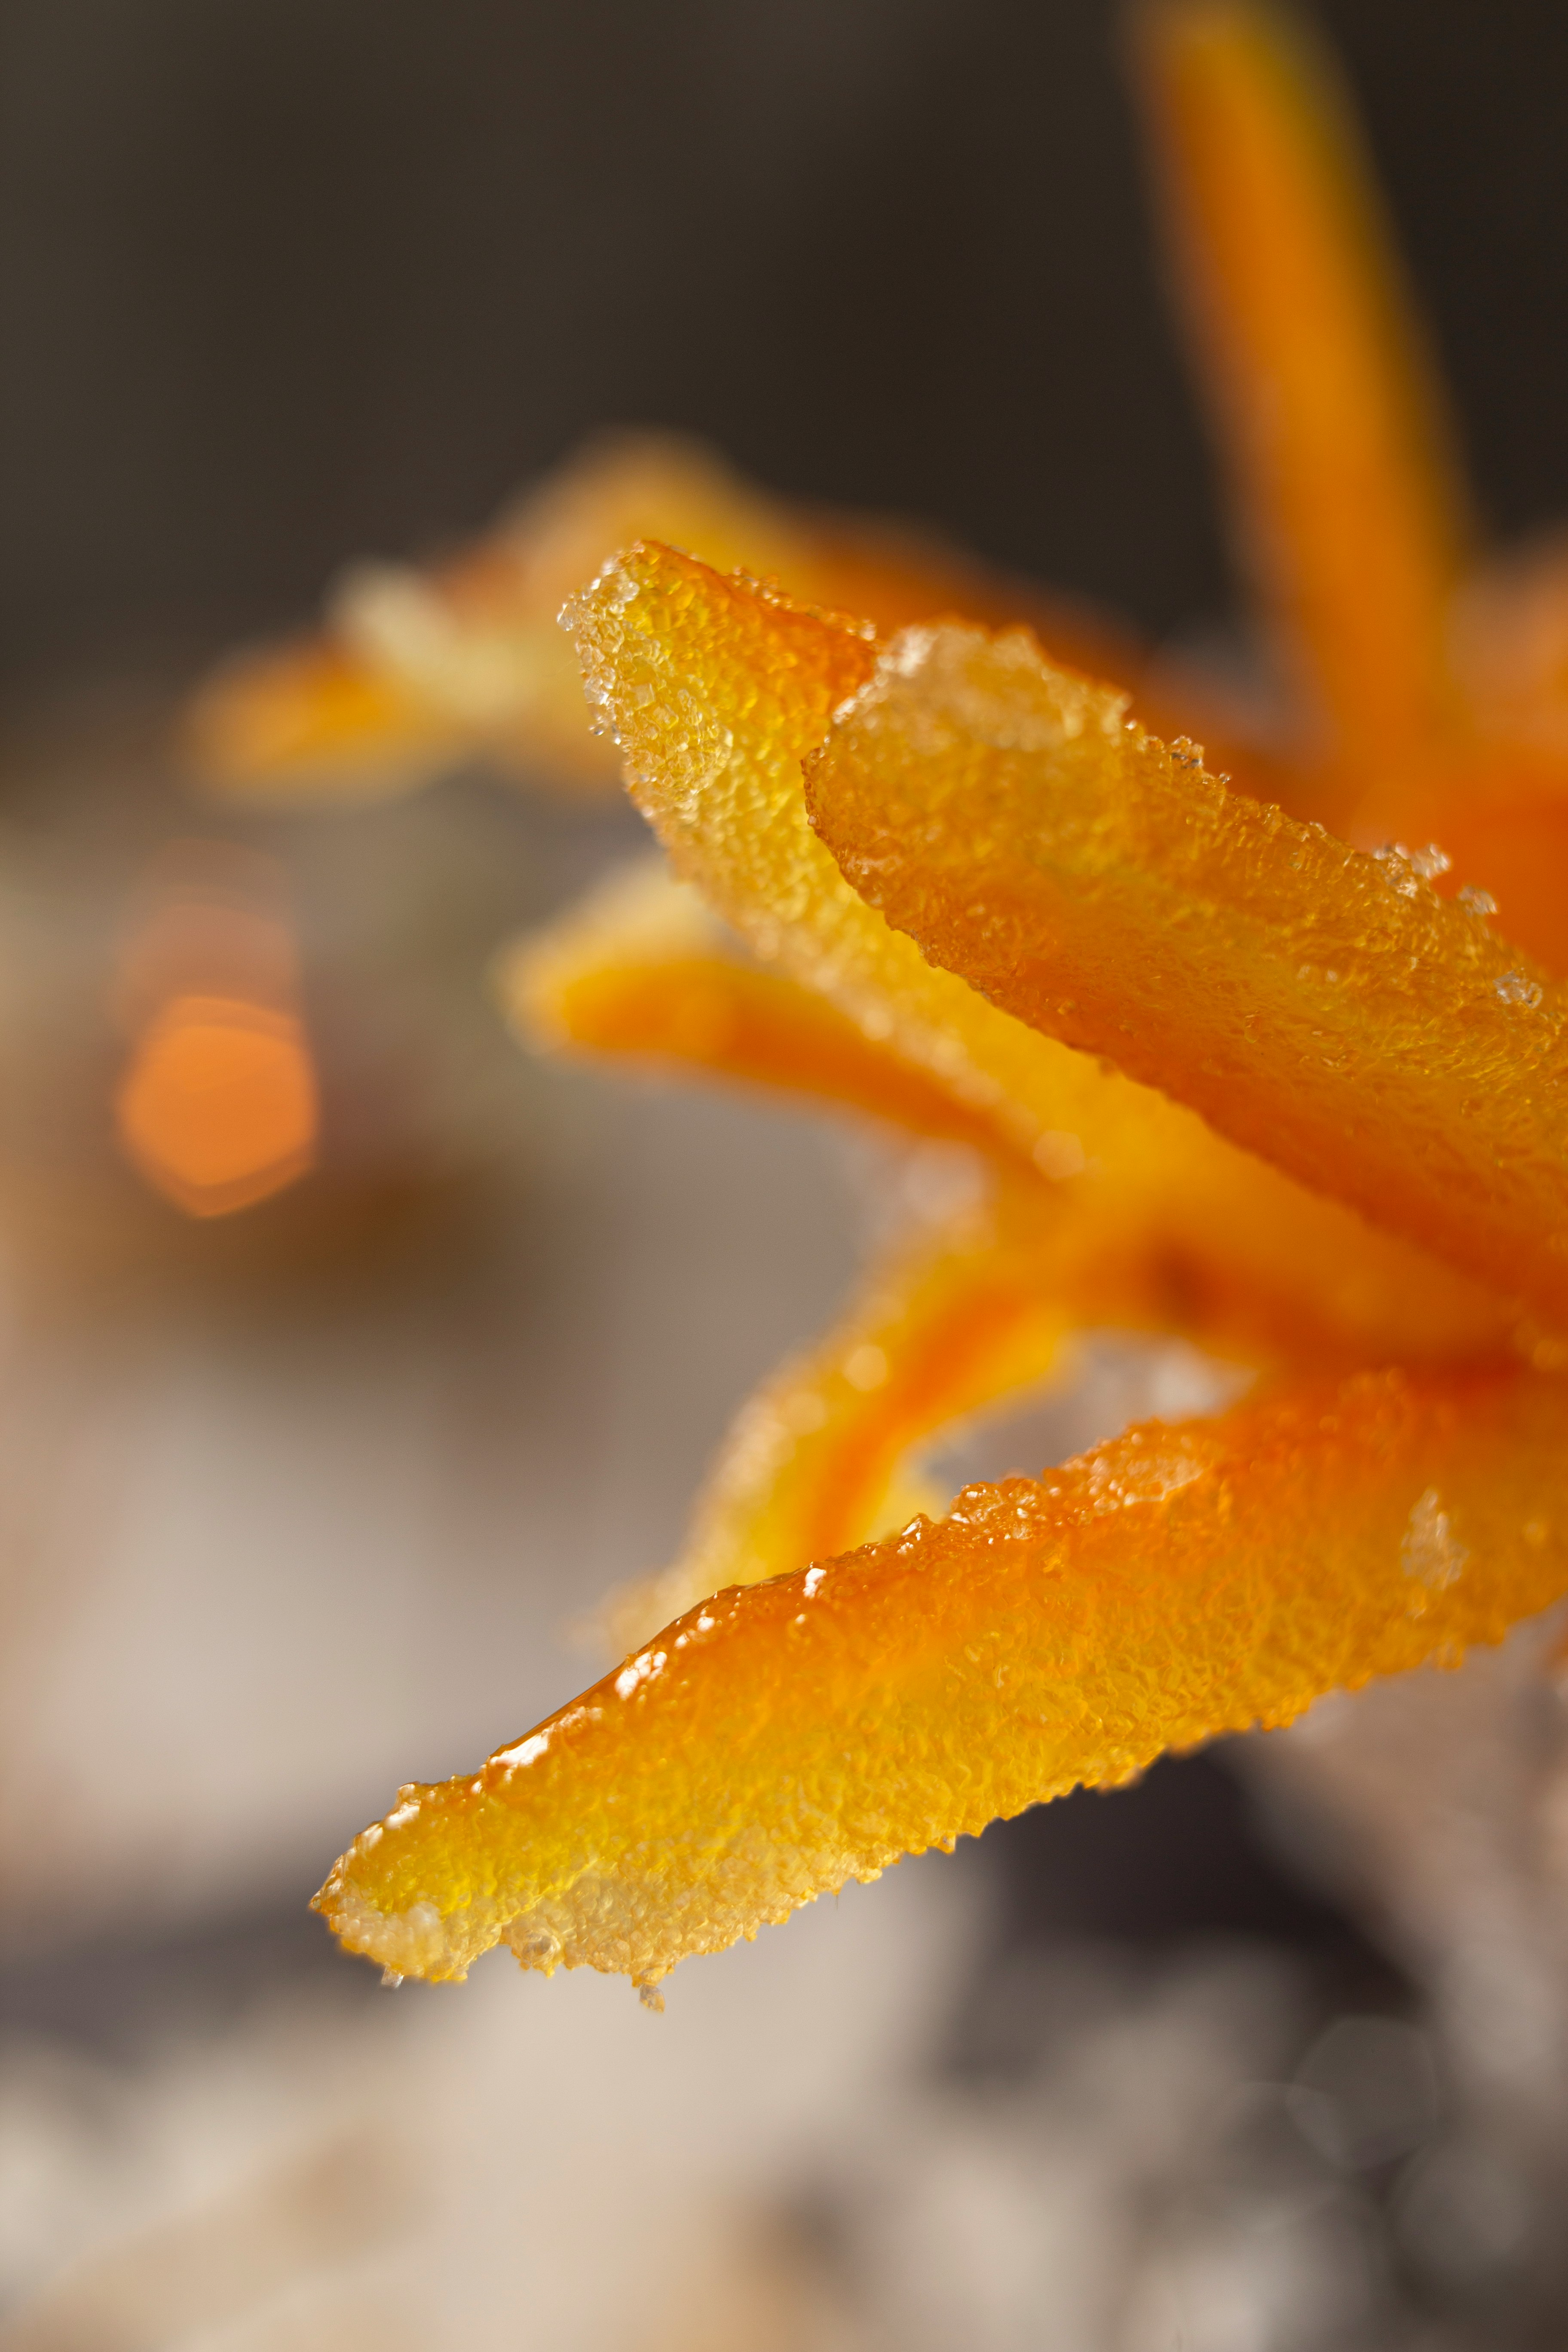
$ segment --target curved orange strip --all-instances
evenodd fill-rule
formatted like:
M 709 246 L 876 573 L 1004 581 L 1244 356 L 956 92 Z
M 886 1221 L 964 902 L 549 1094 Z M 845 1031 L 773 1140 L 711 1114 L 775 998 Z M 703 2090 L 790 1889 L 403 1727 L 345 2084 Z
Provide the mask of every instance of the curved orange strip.
M 1171 750 L 1126 723 L 1119 698 L 1051 668 L 1022 633 L 995 638 L 956 625 L 904 633 L 811 764 L 807 791 L 815 823 L 847 879 L 939 964 L 965 977 L 995 1005 L 1161 1087 L 1292 1175 L 1558 1319 L 1568 1318 L 1568 998 L 1464 907 L 1440 901 L 1406 857 L 1362 854 L 1219 785 L 1181 744 Z
M 1082 1318 L 1092 1282 L 1080 1279 L 1078 1297 L 1054 1276 L 1071 1264 L 1077 1234 L 1060 1233 L 1048 1199 L 1010 1184 L 875 1272 L 838 1324 L 817 1345 L 789 1360 L 749 1400 L 733 1423 L 698 1503 L 688 1544 L 669 1570 L 614 1597 L 600 1616 L 621 1646 L 632 1645 L 698 1601 L 726 1587 L 755 1584 L 879 1536 L 927 1497 L 907 1467 L 913 1449 L 938 1431 L 1057 1372 L 1070 1328 Z M 1104 1284 L 1107 1303 L 1119 1307 L 1136 1274 L 1119 1265 Z
M 1128 1780 L 1164 1748 L 1298 1716 L 1320 1694 L 1491 1642 L 1568 1586 L 1568 1386 L 1533 1374 L 1491 1373 L 1420 1381 L 1394 1371 L 1242 1406 L 1212 1422 L 1141 1427 L 1043 1478 L 968 1490 L 948 1517 L 829 1563 L 707 1602 L 471 1777 L 403 1790 L 397 1808 L 342 1858 L 315 1901 L 344 1944 L 400 1974 L 457 1978 L 503 1936 L 526 1967 L 593 1966 L 651 1985 L 687 1954 L 717 1950 L 823 1893 L 1075 1786 Z

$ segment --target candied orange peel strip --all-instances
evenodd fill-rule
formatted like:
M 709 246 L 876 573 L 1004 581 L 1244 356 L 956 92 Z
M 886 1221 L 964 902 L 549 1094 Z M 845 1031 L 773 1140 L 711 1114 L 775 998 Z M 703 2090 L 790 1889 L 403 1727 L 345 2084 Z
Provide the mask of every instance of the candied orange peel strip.
M 669 547 L 646 544 L 619 556 L 565 610 L 591 703 L 621 751 L 627 790 L 656 830 L 676 869 L 764 962 L 829 1000 L 868 1037 L 993 1122 L 999 1139 L 1028 1156 L 1044 1144 L 1047 1173 L 1063 1133 L 1075 1133 L 1087 1158 L 1143 1145 L 1156 1133 L 1172 1152 L 1198 1148 L 1204 1130 L 1177 1107 L 1051 1044 L 991 1007 L 885 923 L 844 879 L 809 826 L 802 785 L 802 761 L 826 740 L 834 711 L 873 676 L 879 651 L 873 625 L 812 610 L 743 575 L 729 577 Z
M 916 1520 L 896 1538 L 706 1602 L 471 1777 L 403 1790 L 397 1808 L 342 1858 L 315 1901 L 342 1941 L 397 1974 L 454 1979 L 504 1937 L 525 1967 L 594 1966 L 652 1986 L 684 1956 L 719 1949 L 825 1892 L 1080 1784 L 1125 1781 L 1165 1748 L 1295 1717 L 1321 1692 L 1434 1660 L 1446 1664 L 1556 1598 L 1568 1581 L 1568 1387 L 1549 1376 L 1512 1370 L 1415 1377 L 1392 1370 L 1244 1404 L 1209 1422 L 1141 1426 L 1043 1478 L 968 1489 L 944 1521 Z
M 1467 533 L 1456 466 L 1436 383 L 1346 103 L 1305 28 L 1282 12 L 1245 0 L 1166 0 L 1141 11 L 1135 42 L 1195 362 L 1212 394 L 1246 560 L 1309 705 L 1327 725 L 1329 755 L 1365 776 L 1426 753 L 1456 718 L 1445 653 L 1447 614 Z
M 687 1953 L 719 1948 L 821 1892 L 1076 1784 L 1125 1780 L 1163 1748 L 1298 1715 L 1321 1691 L 1460 1654 L 1563 1592 L 1566 1384 L 1544 1371 L 1563 1352 L 1485 1283 L 1560 1319 L 1567 1291 L 1560 998 L 1521 956 L 1427 889 L 1431 852 L 1364 857 L 1223 790 L 1194 749 L 1130 727 L 1126 694 L 1060 668 L 1061 656 L 1131 681 L 1124 648 L 931 625 L 885 646 L 876 634 L 939 613 L 1014 619 L 804 517 L 747 520 L 729 543 L 646 510 L 611 524 L 587 502 L 557 509 L 579 579 L 614 541 L 653 531 L 871 620 L 849 622 L 654 546 L 616 561 L 574 607 L 576 645 L 645 813 L 755 961 L 669 887 L 641 881 L 529 943 L 502 977 L 516 1019 L 553 1044 L 772 1086 L 980 1146 L 993 1167 L 988 1203 L 877 1273 L 835 1333 L 781 1373 L 736 1423 L 678 1567 L 626 1605 L 656 1614 L 700 1601 L 599 1685 L 464 1780 L 416 1788 L 339 1863 L 317 1902 L 343 1940 L 395 1972 L 453 1978 L 502 1937 L 526 1966 L 626 1969 L 647 1992 Z M 1141 51 L 1184 268 L 1255 574 L 1302 697 L 1283 800 L 1453 850 L 1448 887 L 1494 881 L 1499 805 L 1515 824 L 1503 919 L 1560 961 L 1563 918 L 1537 869 L 1562 833 L 1552 593 L 1531 590 L 1542 645 L 1486 607 L 1459 614 L 1455 679 L 1446 635 L 1466 524 L 1440 408 L 1346 118 L 1309 49 L 1248 0 L 1173 0 L 1143 17 Z M 1268 1366 L 1274 1387 L 1212 1421 L 1135 1430 L 1060 1471 L 967 1492 L 948 1517 L 851 1549 L 899 1507 L 909 1449 L 938 1423 L 1050 1367 L 1065 1336 L 1092 1319 L 1188 1332 Z M 484 627 L 516 588 L 520 541 L 414 585 Z M 1380 1234 L 1182 1108 L 1394 1229 Z M 1139 716 L 1167 735 L 1203 722 L 1159 705 L 1141 677 Z M 1402 1368 L 1318 1385 L 1308 1370 L 1395 1358 Z M 807 827 L 802 762 L 834 857 Z M 348 630 L 376 650 L 374 594 Z
M 662 857 L 616 871 L 558 920 L 512 944 L 497 961 L 500 997 L 521 1038 L 537 1050 L 566 1049 L 628 1058 L 658 1070 L 704 1074 L 852 1107 L 904 1129 L 1005 1152 L 1009 1149 L 994 1120 L 967 1107 L 927 1075 L 887 1053 L 824 998 L 747 958 L 691 888 L 673 881 Z
M 1125 720 L 1122 698 L 1053 669 L 1029 638 L 953 626 L 905 632 L 811 764 L 807 789 L 815 823 L 848 878 L 939 965 L 963 974 L 995 1004 L 1168 1090 L 1242 1145 L 1553 1318 L 1568 1315 L 1568 999 L 1469 910 L 1439 899 L 1407 856 L 1364 855 L 1224 788 L 1189 744 L 1169 749 Z

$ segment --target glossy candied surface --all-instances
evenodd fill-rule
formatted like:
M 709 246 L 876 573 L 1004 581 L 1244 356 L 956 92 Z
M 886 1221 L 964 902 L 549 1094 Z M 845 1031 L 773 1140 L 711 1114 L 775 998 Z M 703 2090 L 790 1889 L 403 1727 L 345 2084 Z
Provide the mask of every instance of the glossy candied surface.
M 931 957 L 1016 1015 L 1158 1086 L 1290 1173 L 1557 1318 L 1568 1313 L 1568 1001 L 1476 912 L 1436 898 L 1411 856 L 1363 854 L 1223 787 L 1187 744 L 1169 748 L 1126 721 L 1121 698 L 1051 667 L 1027 635 L 949 626 L 910 631 L 893 642 L 868 688 L 842 709 L 807 778 L 813 821 L 848 879 Z
M 967 1489 L 944 1521 L 918 1520 L 886 1542 L 704 1603 L 472 1777 L 403 1790 L 395 1811 L 355 1842 L 315 1900 L 344 1944 L 398 1973 L 450 1979 L 504 1937 L 525 1967 L 594 1966 L 652 1985 L 684 1956 L 721 1948 L 823 1893 L 1075 1786 L 1125 1780 L 1164 1748 L 1298 1716 L 1320 1692 L 1435 1660 L 1446 1664 L 1556 1597 L 1568 1580 L 1568 1385 L 1528 1371 L 1413 1376 L 1394 1370 L 1274 1395 L 1205 1422 L 1147 1424 L 1042 1477 Z
M 889 926 L 840 874 L 807 821 L 801 762 L 826 740 L 835 710 L 874 674 L 878 647 L 872 625 L 811 611 L 742 576 L 728 578 L 670 547 L 638 545 L 616 559 L 565 611 L 591 704 L 620 749 L 627 788 L 662 840 L 675 867 L 760 957 L 840 1007 L 865 1034 L 987 1116 L 1024 1152 L 1066 1129 L 1078 1134 L 1087 1153 L 1115 1152 L 1124 1138 L 1141 1142 L 1157 1132 L 1173 1153 L 1195 1148 L 1203 1129 L 1158 1095 L 1119 1079 L 996 1011 Z

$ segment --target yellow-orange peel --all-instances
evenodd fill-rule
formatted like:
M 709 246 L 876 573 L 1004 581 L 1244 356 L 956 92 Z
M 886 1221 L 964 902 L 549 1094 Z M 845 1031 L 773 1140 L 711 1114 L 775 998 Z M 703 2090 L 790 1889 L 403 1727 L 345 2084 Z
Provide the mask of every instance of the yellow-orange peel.
M 1429 751 L 1458 715 L 1446 655 L 1447 614 L 1466 532 L 1458 474 L 1435 381 L 1351 118 L 1328 62 L 1293 17 L 1249 0 L 1156 0 L 1135 18 L 1136 50 L 1162 181 L 1162 218 L 1174 251 L 1197 370 L 1212 395 L 1243 554 L 1309 710 L 1325 730 L 1318 757 L 1353 768 L 1363 783 Z
M 1143 1425 L 1042 1478 L 965 1490 L 950 1517 L 828 1562 L 702 1603 L 575 1701 L 465 1778 L 402 1790 L 397 1807 L 340 1860 L 315 1901 L 343 1942 L 399 1975 L 457 1978 L 503 1937 L 525 1966 L 616 1969 L 650 1987 L 684 1956 L 721 1948 L 815 1896 L 1080 1784 L 1124 1781 L 1166 1748 L 1299 1715 L 1321 1691 L 1461 1654 L 1556 1598 L 1568 1581 L 1568 1386 L 1547 1375 L 1505 1370 L 1420 1378 L 1391 1370 L 1242 1405 L 1209 1422 Z
M 1054 652 L 1118 678 L 1110 690 L 1052 667 L 1025 639 L 925 628 L 899 643 L 656 547 L 622 558 L 574 605 L 576 645 L 645 812 L 758 962 L 658 887 L 559 927 L 509 968 L 513 1009 L 554 1043 L 774 1086 L 980 1146 L 994 1167 L 988 1225 L 959 1221 L 879 1274 L 821 1348 L 786 1368 L 737 1421 L 663 1601 L 669 1607 L 731 1582 L 469 1780 L 416 1789 L 340 1863 L 317 1901 L 344 1940 L 397 1971 L 452 1977 L 503 1935 L 526 1965 L 623 1968 L 647 1989 L 685 1953 L 719 1948 L 821 1891 L 1077 1782 L 1123 1779 L 1163 1748 L 1296 1714 L 1320 1691 L 1462 1652 L 1563 1591 L 1564 1386 L 1498 1360 L 1528 1334 L 1504 1299 L 1225 1141 L 1188 1110 L 1057 1042 L 1072 1038 L 1183 1098 L 1260 1151 L 1561 1316 L 1559 999 L 1484 927 L 1485 898 L 1445 916 L 1426 889 L 1435 832 L 1455 861 L 1443 887 L 1501 885 L 1503 929 L 1561 966 L 1562 597 L 1551 580 L 1451 604 L 1466 525 L 1440 408 L 1343 110 L 1300 40 L 1250 0 L 1170 0 L 1141 19 L 1141 49 L 1184 281 L 1227 450 L 1243 545 L 1300 696 L 1277 743 L 1297 768 L 1236 770 L 1238 785 L 1415 844 L 1372 862 L 1226 793 L 1185 741 L 1166 749 L 1124 724 L 1137 662 L 1111 638 L 1042 629 Z M 1190 1331 L 1265 1364 L 1276 1385 L 1212 1422 L 1135 1431 L 1064 1470 L 968 1492 L 949 1517 L 830 1560 L 895 1507 L 902 1455 L 933 1422 L 1049 1363 L 1061 1335 L 1086 1318 Z M 1036 619 L 816 519 L 714 509 L 715 537 L 675 512 L 595 510 L 584 477 L 545 519 L 575 583 L 613 542 L 650 530 L 892 628 L 939 612 Z M 480 625 L 517 591 L 522 540 L 496 537 L 467 569 L 415 582 Z M 315 724 L 337 742 L 388 712 L 328 661 Z M 567 667 L 545 639 L 552 596 L 528 621 L 563 731 L 584 750 Z M 1208 732 L 1196 707 L 1141 673 L 1138 714 L 1163 733 Z M 1300 1368 L 1395 1358 L 1404 1368 L 1310 1387 Z M 800 763 L 811 761 L 820 818 L 855 891 L 806 828 Z
M 538 1050 L 563 1049 L 626 1058 L 657 1070 L 704 1075 L 844 1105 L 926 1137 L 966 1142 L 1013 1157 L 996 1121 L 971 1108 L 923 1071 L 887 1052 L 821 995 L 749 959 L 689 887 L 674 882 L 661 856 L 615 872 L 557 920 L 513 943 L 498 961 L 497 984 L 507 1012 L 524 1040 Z M 1063 1140 L 1069 1160 L 1080 1156 Z
M 1568 998 L 1473 911 L 1438 898 L 1409 856 L 1363 854 L 1223 787 L 1191 745 L 1165 746 L 1126 721 L 1122 698 L 1052 668 L 1028 636 L 949 626 L 904 633 L 811 764 L 807 791 L 816 824 L 849 879 L 929 955 L 1017 1017 L 1117 1064 L 1197 1109 L 1222 1133 L 1552 1318 L 1568 1316 Z
M 533 1040 L 802 1093 L 940 1139 L 980 1142 L 994 1162 L 990 1183 L 879 1266 L 834 1330 L 773 1376 L 739 1412 L 699 1498 L 689 1539 L 673 1566 L 610 1597 L 598 1618 L 623 1647 L 724 1585 L 754 1582 L 870 1538 L 925 1498 L 908 1457 L 932 1433 L 1053 1373 L 1068 1334 L 1102 1327 L 1178 1333 L 1275 1370 L 1398 1350 L 1416 1359 L 1500 1344 L 1507 1318 L 1414 1255 L 1376 1242 L 1347 1265 L 1342 1243 L 1363 1232 L 1331 1205 L 1296 1199 L 1282 1231 L 1269 1226 L 1270 1180 L 1200 1202 L 1166 1187 L 1155 1164 L 1142 1190 L 1077 1168 L 1064 1135 L 1056 1181 L 1008 1150 L 995 1131 L 796 983 L 751 963 L 690 891 L 656 864 L 626 870 L 507 957 L 502 979 L 512 1012 Z M 963 1184 L 962 1169 L 923 1173 L 920 1189 Z M 1249 1177 L 1255 1165 L 1232 1152 L 1223 1160 Z

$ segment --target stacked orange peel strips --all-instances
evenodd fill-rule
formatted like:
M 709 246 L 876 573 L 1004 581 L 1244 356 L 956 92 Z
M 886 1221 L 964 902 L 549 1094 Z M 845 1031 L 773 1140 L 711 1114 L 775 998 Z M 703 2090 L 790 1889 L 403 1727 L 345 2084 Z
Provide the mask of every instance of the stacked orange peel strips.
M 1148 17 L 1142 55 L 1266 606 L 1305 687 L 1289 815 L 1210 772 L 1195 745 L 1147 733 L 1121 692 L 1062 666 L 1026 631 L 933 619 L 885 635 L 655 543 L 613 560 L 567 615 L 592 700 L 676 872 L 625 880 L 513 959 L 508 990 L 533 1033 L 577 1047 L 783 1087 L 973 1151 L 989 1173 L 875 1274 L 821 1349 L 784 1369 L 737 1422 L 680 1563 L 621 1606 L 635 1648 L 615 1673 L 466 1779 L 416 1787 L 340 1861 L 316 1901 L 342 1938 L 395 1973 L 453 1979 L 503 1938 L 526 1966 L 623 1969 L 648 1994 L 682 1956 L 721 1948 L 823 1892 L 1079 1784 L 1125 1780 L 1165 1748 L 1295 1717 L 1322 1692 L 1463 1653 L 1568 1591 L 1568 1001 L 1549 916 L 1494 929 L 1490 874 L 1424 843 L 1427 829 L 1541 865 L 1559 838 L 1568 792 L 1551 714 L 1568 696 L 1552 663 L 1550 573 L 1486 593 L 1531 615 L 1541 656 L 1508 698 L 1477 698 L 1488 625 L 1451 628 L 1461 526 L 1435 415 L 1340 114 L 1289 36 L 1237 0 L 1194 0 Z M 1258 1375 L 1248 1398 L 1201 1421 L 1136 1427 L 1061 1469 L 974 1488 L 901 1526 L 912 1449 L 940 1425 L 1051 1373 L 1074 1332 L 1108 1326 L 1190 1338 Z M 1356 846 L 1396 806 L 1417 848 Z M 1269 279 L 1278 268 L 1312 311 L 1316 341 Z

